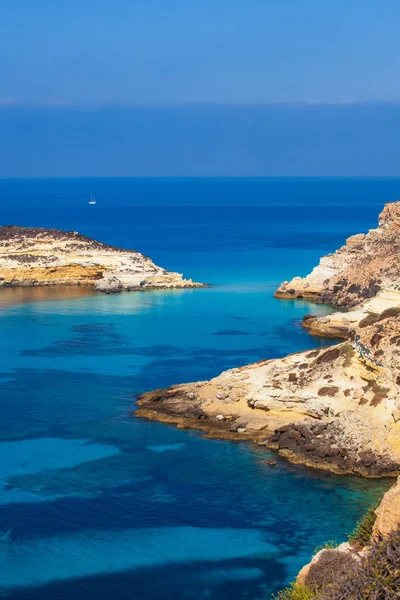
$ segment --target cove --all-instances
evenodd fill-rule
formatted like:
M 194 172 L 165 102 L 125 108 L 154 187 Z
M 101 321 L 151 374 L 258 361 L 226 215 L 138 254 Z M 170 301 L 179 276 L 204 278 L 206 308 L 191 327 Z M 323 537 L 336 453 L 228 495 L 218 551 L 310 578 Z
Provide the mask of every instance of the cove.
M 0 208 L 1 222 L 77 230 L 109 243 L 141 250 L 168 268 L 214 285 L 208 289 L 133 294 L 60 296 L 51 292 L 29 297 L 29 290 L 14 302 L 0 289 L 0 336 L 1 340 L 0 391 L 2 422 L 0 433 L 0 589 L 6 597 L 24 599 L 110 598 L 171 599 L 211 598 L 217 600 L 266 599 L 296 574 L 318 545 L 332 538 L 342 542 L 371 503 L 389 486 L 388 482 L 342 477 L 298 467 L 279 459 L 275 468 L 266 465 L 266 451 L 246 444 L 203 439 L 201 434 L 132 418 L 135 394 L 180 382 L 207 379 L 228 368 L 326 343 L 312 338 L 299 325 L 306 312 L 326 313 L 328 307 L 273 300 L 272 294 L 280 280 L 302 273 L 351 234 L 373 226 L 387 182 L 368 196 L 362 179 L 357 186 L 341 180 L 327 191 L 326 182 L 302 181 L 294 188 L 282 181 L 209 181 L 205 188 L 185 180 L 165 183 L 105 181 L 85 183 L 97 191 L 96 214 L 75 200 L 83 182 L 66 183 L 62 202 L 54 199 L 54 181 L 24 182 L 0 182 L 0 191 L 22 195 L 24 223 L 18 210 Z M 218 200 L 213 206 L 205 200 L 211 197 Z

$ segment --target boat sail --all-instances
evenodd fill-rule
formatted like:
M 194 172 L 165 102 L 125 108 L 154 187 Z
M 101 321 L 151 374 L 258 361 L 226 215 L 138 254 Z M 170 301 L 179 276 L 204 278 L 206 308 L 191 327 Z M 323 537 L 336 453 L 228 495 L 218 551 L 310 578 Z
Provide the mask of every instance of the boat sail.
M 90 197 L 89 204 L 94 205 L 96 204 L 96 200 L 94 195 L 91 192 Z

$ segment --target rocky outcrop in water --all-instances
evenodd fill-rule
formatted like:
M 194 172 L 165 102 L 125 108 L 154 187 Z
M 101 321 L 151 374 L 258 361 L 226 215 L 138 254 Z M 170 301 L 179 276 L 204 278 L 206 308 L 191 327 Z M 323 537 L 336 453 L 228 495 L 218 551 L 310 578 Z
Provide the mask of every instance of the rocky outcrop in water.
M 180 385 L 142 395 L 139 399 L 138 416 L 175 423 L 182 427 L 193 427 L 206 430 L 210 436 L 234 439 L 247 439 L 277 450 L 292 461 L 340 473 L 356 473 L 367 476 L 397 475 L 400 470 L 400 315 L 384 318 L 361 329 L 355 339 L 331 347 L 293 354 L 281 359 L 270 360 L 227 371 L 209 381 Z
M 55 229 L 29 228 L 13 226 L 1 226 L 0 231 L 0 286 L 52 286 L 57 285 L 80 286 L 93 286 L 96 290 L 107 293 L 113 293 L 125 290 L 166 289 L 175 288 L 190 288 L 201 287 L 201 284 L 183 278 L 181 274 L 164 270 L 154 264 L 150 258 L 136 251 L 120 249 L 97 241 L 73 231 L 67 232 Z

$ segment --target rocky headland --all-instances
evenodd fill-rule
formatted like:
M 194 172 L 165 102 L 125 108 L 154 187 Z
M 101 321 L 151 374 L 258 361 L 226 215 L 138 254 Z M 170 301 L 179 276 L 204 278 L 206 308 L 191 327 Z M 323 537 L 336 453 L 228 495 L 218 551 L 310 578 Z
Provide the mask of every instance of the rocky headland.
M 338 344 L 228 370 L 211 380 L 180 385 L 144 394 L 138 398 L 137 416 L 204 430 L 208 436 L 249 441 L 274 449 L 291 461 L 341 474 L 357 474 L 368 477 L 399 476 L 400 472 L 400 202 L 386 205 L 379 218 L 379 228 L 351 238 L 335 253 L 321 259 L 320 265 L 307 276 L 283 283 L 274 295 L 278 298 L 299 298 L 328 303 L 340 310 L 325 317 L 306 316 L 303 324 L 312 334 L 345 339 Z M 399 597 L 400 581 L 400 479 L 387 493 L 378 508 L 369 511 L 347 542 L 336 547 L 328 542 L 301 571 L 296 581 L 278 595 L 275 600 L 371 600 L 379 598 L 393 600 Z
M 321 264 L 305 279 L 297 278 L 279 288 L 276 297 L 305 298 L 327 302 L 352 312 L 341 312 L 321 318 L 306 316 L 304 324 L 312 333 L 345 338 L 345 342 L 330 347 L 292 354 L 280 359 L 267 360 L 227 371 L 211 380 L 179 385 L 139 396 L 137 416 L 160 420 L 205 430 L 209 436 L 252 441 L 277 450 L 292 461 L 340 473 L 353 473 L 373 477 L 400 474 L 400 291 L 397 287 L 400 271 L 400 202 L 386 205 L 379 218 L 379 227 L 367 234 L 353 237 L 336 253 L 320 260 Z
M 291 299 L 302 298 L 313 302 L 328 303 L 341 310 L 324 317 L 305 316 L 303 324 L 314 335 L 344 339 L 354 332 L 365 318 L 371 315 L 378 315 L 389 309 L 400 307 L 400 201 L 386 204 L 378 220 L 378 227 L 365 234 L 361 233 L 348 238 L 345 245 L 332 254 L 321 258 L 320 263 L 304 278 L 296 277 L 281 284 L 274 296 L 283 299 Z
M 92 239 L 73 231 L 67 232 L 55 229 L 29 228 L 14 226 L 1 226 L 0 231 L 0 287 L 33 286 L 92 286 L 98 291 L 108 293 L 153 289 L 190 288 L 203 287 L 201 284 L 183 278 L 181 274 L 168 271 L 154 264 L 150 258 L 136 251 L 117 248 Z
M 164 421 L 207 431 L 210 436 L 255 442 L 277 450 L 291 461 L 340 473 L 356 473 L 366 476 L 396 475 L 400 473 L 400 315 L 387 317 L 362 329 L 356 339 L 333 346 L 289 355 L 284 358 L 263 361 L 243 367 L 228 370 L 211 380 L 173 386 L 169 389 L 146 393 L 139 397 L 137 416 Z

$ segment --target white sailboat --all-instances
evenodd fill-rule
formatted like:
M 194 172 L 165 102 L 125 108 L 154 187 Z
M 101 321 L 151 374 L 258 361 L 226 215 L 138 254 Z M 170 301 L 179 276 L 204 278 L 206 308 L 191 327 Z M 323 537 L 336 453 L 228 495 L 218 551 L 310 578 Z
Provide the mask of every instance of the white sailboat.
M 91 192 L 90 197 L 89 203 L 90 205 L 94 205 L 96 204 L 96 200 L 94 195 Z

